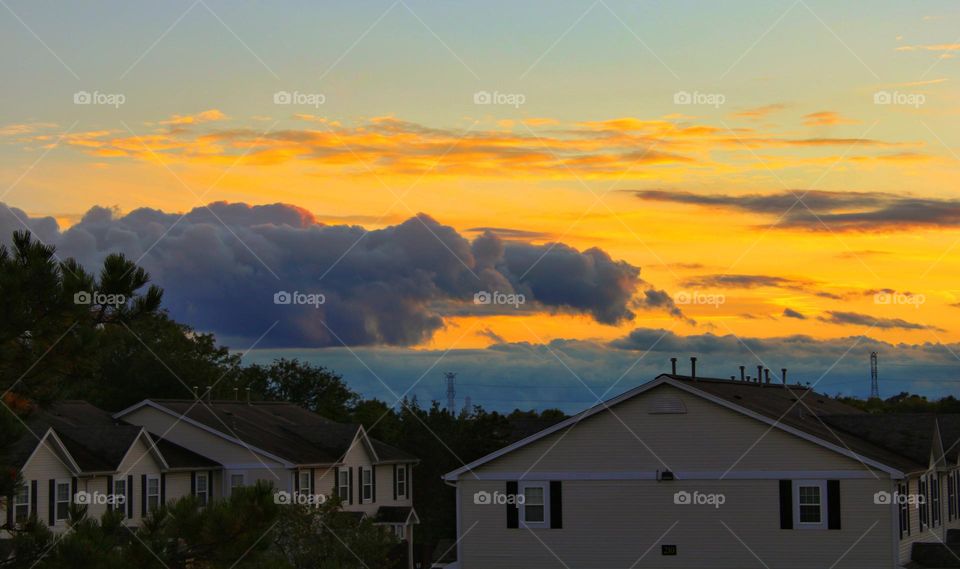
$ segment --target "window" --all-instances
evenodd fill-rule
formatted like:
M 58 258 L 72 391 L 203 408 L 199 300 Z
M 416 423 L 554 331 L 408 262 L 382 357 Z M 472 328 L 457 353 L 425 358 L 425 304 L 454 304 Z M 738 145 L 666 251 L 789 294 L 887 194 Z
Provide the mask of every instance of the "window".
M 548 527 L 548 505 L 546 500 L 547 494 L 547 487 L 546 483 L 540 482 L 535 483 L 521 483 L 518 489 L 524 503 L 520 507 L 520 521 L 523 526 L 528 527 Z
M 406 465 L 402 465 L 397 467 L 397 494 L 398 498 L 407 496 L 407 469 Z
M 828 525 L 827 504 L 827 482 L 823 480 L 801 480 L 793 482 L 794 498 L 794 527 L 798 529 L 827 529 Z
M 299 493 L 306 495 L 313 495 L 312 481 L 312 473 L 309 471 L 301 471 L 298 473 L 299 479 Z
M 69 510 L 71 498 L 71 481 L 57 481 L 55 491 L 55 521 L 66 520 L 69 518 Z
M 900 538 L 902 539 L 905 534 L 910 536 L 909 519 L 908 492 L 907 485 L 903 484 L 898 484 L 897 496 L 898 502 Z
M 28 485 L 24 485 L 18 489 L 15 495 L 14 506 L 14 522 L 18 524 L 24 523 L 29 519 L 30 513 L 30 488 Z
M 245 486 L 245 474 L 231 474 L 230 479 L 230 483 L 231 495 L 239 488 Z
M 118 512 L 122 518 L 124 517 L 126 512 L 126 479 L 115 479 L 114 482 L 113 492 L 114 498 L 114 511 Z
M 405 526 L 401 524 L 394 524 L 392 527 L 394 535 L 401 541 L 406 539 L 406 535 Z
M 361 475 L 362 493 L 362 501 L 371 501 L 372 499 L 373 486 L 372 475 L 372 469 L 366 469 L 360 468 Z
M 209 501 L 209 482 L 208 473 L 196 473 L 195 488 L 195 495 L 200 506 L 203 507 L 207 505 Z
M 931 501 L 931 508 L 932 518 L 931 523 L 932 527 L 938 527 L 941 523 L 940 496 L 940 482 L 938 474 L 934 473 L 930 481 Z
M 350 500 L 349 477 L 349 471 L 345 468 L 341 468 L 338 472 L 338 495 L 342 501 L 346 502 Z
M 148 476 L 147 481 L 147 490 L 146 494 L 147 502 L 147 513 L 152 512 L 160 506 L 160 481 L 159 477 L 153 476 Z M 198 477 L 198 484 L 199 482 L 199 475 Z
M 917 502 L 918 504 L 918 517 L 921 530 L 925 529 L 929 522 L 928 517 L 927 488 L 927 483 L 926 476 L 921 476 L 918 483 L 918 490 L 919 494 Z

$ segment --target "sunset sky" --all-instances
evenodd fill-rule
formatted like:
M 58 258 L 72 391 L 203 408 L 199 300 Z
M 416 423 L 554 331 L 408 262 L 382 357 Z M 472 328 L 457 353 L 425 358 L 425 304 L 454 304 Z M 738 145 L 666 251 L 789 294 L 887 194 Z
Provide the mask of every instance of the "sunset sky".
M 166 292 L 170 313 L 252 358 L 301 357 L 331 366 L 367 395 L 388 399 L 408 390 L 422 399 L 442 398 L 441 372 L 457 371 L 461 395 L 492 408 L 560 406 L 573 411 L 669 369 L 669 357 L 700 356 L 703 373 L 724 377 L 761 364 L 831 392 L 867 394 L 869 351 L 879 351 L 884 396 L 905 389 L 936 396 L 956 391 L 960 364 L 960 6 L 948 1 L 846 3 L 806 0 L 723 3 L 601 0 L 569 2 L 285 2 L 282 6 L 207 0 L 140 3 L 1 0 L 0 46 L 9 56 L 0 61 L 0 227 L 4 236 L 28 226 L 62 253 L 90 263 L 122 250 L 148 269 Z M 323 307 L 275 305 L 275 292 L 324 293 Z M 475 293 L 524 294 L 523 306 L 475 304 Z

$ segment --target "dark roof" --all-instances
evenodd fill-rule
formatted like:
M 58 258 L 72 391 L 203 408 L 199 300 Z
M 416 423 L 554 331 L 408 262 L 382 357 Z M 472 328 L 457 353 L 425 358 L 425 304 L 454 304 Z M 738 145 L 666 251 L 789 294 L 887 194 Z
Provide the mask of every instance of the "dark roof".
M 412 512 L 413 508 L 409 506 L 381 506 L 378 510 L 374 519 L 375 523 L 401 524 L 406 523 Z
M 906 452 L 909 444 L 894 444 L 882 437 L 868 437 L 854 429 L 842 428 L 839 423 L 849 425 L 872 422 L 872 417 L 887 417 L 868 414 L 859 409 L 845 404 L 825 394 L 819 393 L 799 384 L 762 383 L 724 379 L 668 375 L 670 378 L 714 396 L 816 437 L 826 442 L 843 447 L 864 457 L 905 472 L 914 472 L 926 469 L 929 459 L 918 460 L 917 452 Z M 847 417 L 834 422 L 828 421 L 828 417 Z M 932 438 L 933 428 L 930 422 L 928 440 Z M 931 449 L 929 440 L 925 444 L 926 453 Z
M 296 464 L 334 464 L 340 462 L 358 433 L 360 426 L 355 424 L 344 424 L 329 420 L 295 404 L 282 402 L 257 402 L 217 401 L 198 403 L 194 400 L 161 399 L 152 401 L 157 404 L 203 425 Z M 371 438 L 371 443 L 381 462 L 412 462 L 418 460 L 413 455 Z
M 13 446 L 10 455 L 11 463 L 21 467 L 34 451 L 40 439 L 48 429 L 52 428 L 82 472 L 115 472 L 141 431 L 141 427 L 115 420 L 110 414 L 85 401 L 69 400 L 56 403 L 46 408 L 36 410 L 25 419 L 28 430 Z M 170 442 L 154 437 L 158 448 L 171 467 L 189 467 L 194 465 L 202 467 L 219 466 L 216 462 L 209 460 Z M 176 462 L 183 466 L 176 466 L 171 462 Z

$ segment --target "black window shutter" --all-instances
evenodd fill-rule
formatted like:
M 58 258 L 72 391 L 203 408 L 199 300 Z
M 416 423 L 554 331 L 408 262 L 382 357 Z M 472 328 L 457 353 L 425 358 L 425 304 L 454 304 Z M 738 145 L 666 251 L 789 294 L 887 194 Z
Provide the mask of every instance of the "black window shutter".
M 311 494 L 316 494 L 316 490 L 315 469 L 311 468 L 310 471 L 311 489 L 310 487 Z
M 56 481 L 50 478 L 48 489 L 49 489 L 48 500 L 48 526 L 54 526 L 56 518 L 55 513 Z
M 780 509 L 780 529 L 793 529 L 793 511 L 792 480 L 779 480 L 779 487 Z
M 827 480 L 828 524 L 828 529 L 835 530 L 841 529 L 841 511 L 840 484 L 840 480 Z
M 334 493 L 339 499 L 340 493 L 339 494 L 340 485 L 340 478 L 339 476 L 340 468 L 335 466 L 334 471 Z
M 192 471 L 190 477 L 190 492 L 191 496 L 197 496 L 196 471 Z
M 354 498 L 354 480 L 353 471 L 354 473 L 353 467 L 349 467 L 348 472 L 349 470 L 349 484 L 348 488 L 349 498 L 349 504 L 353 504 Z
M 73 503 L 78 490 L 78 481 L 77 477 L 71 477 L 71 485 L 70 502 Z
M 911 534 L 911 514 L 910 516 L 911 509 L 908 504 L 904 507 L 906 511 L 906 523 L 907 527 L 906 532 L 909 537 Z M 906 496 L 909 495 L 909 478 L 907 478 L 904 486 L 905 490 L 903 499 L 906 499 Z
M 511 496 L 515 497 L 518 493 L 518 481 L 506 481 L 506 494 L 508 498 L 506 501 L 506 506 L 507 528 L 519 528 L 519 510 L 515 502 L 515 498 L 511 500 Z
M 294 489 L 295 493 L 299 493 L 300 489 L 300 479 L 299 470 L 295 470 L 297 471 L 294 471 Z
M 393 466 L 393 499 L 397 501 L 397 466 L 395 463 Z
M 141 516 L 144 517 L 147 515 L 147 475 L 142 473 L 141 478 L 141 488 L 142 492 L 141 497 Z
M 133 478 L 132 474 L 127 476 L 126 490 L 127 496 L 126 495 L 127 517 L 132 518 L 134 513 L 133 502 L 134 497 Z
M 10 494 L 7 498 L 6 520 L 6 524 L 7 528 L 14 528 L 14 495 Z
M 113 503 L 115 499 L 114 497 L 114 491 L 113 476 L 107 476 L 107 493 L 108 498 L 107 503 L 107 511 L 113 512 Z
M 166 501 L 165 497 L 166 493 L 166 474 L 161 472 L 160 479 L 160 503 L 165 505 Z
M 210 469 L 207 473 L 207 490 L 208 502 L 213 500 L 214 493 L 214 471 Z
M 376 504 L 376 465 L 372 465 L 371 468 L 372 490 L 372 502 Z
M 562 522 L 563 518 L 562 501 L 562 481 L 550 481 L 550 527 L 554 529 L 560 529 L 563 527 Z
M 38 516 L 38 480 L 31 480 L 31 491 L 31 516 L 36 517 Z

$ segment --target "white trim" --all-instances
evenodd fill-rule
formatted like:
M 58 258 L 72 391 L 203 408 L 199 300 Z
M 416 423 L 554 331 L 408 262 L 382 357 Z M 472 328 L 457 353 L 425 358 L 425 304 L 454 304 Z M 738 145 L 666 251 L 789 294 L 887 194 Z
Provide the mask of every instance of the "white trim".
M 13 520 L 14 524 L 19 524 L 30 520 L 32 512 L 32 480 L 25 480 L 21 487 L 16 492 L 23 491 L 26 496 L 26 502 L 24 503 L 19 502 L 19 497 L 15 491 L 13 499 L 8 505 L 13 511 Z M 17 509 L 22 507 L 27 506 L 27 510 L 24 522 L 17 522 Z M 39 514 L 39 508 L 37 510 Z
M 831 470 L 829 471 L 733 471 L 726 473 L 719 471 L 681 471 L 673 473 L 676 481 L 691 480 L 774 480 L 804 478 L 843 479 L 873 479 L 876 477 L 868 470 Z M 594 472 L 572 471 L 552 471 L 548 472 L 486 472 L 478 473 L 471 479 L 497 481 L 528 480 L 600 480 L 604 481 L 617 480 L 658 480 L 656 471 L 600 471 Z M 665 485 L 672 481 L 663 481 Z
M 444 480 L 456 480 L 465 473 L 469 472 L 475 476 L 474 469 L 497 458 L 580 422 L 581 421 L 658 386 L 666 384 L 720 405 L 816 444 L 890 474 L 891 478 L 904 478 L 904 473 L 894 468 L 863 456 L 770 418 L 675 380 L 666 375 L 661 375 L 653 380 L 632 389 L 603 403 L 595 405 L 582 412 L 541 431 L 478 459 L 443 476 Z
M 356 438 L 362 435 L 367 452 L 369 453 L 372 458 L 371 463 L 379 463 L 379 457 L 376 452 L 371 440 L 367 434 L 363 426 L 361 424 L 358 428 L 358 431 L 354 438 L 354 442 Z M 347 452 L 354 447 L 352 442 L 350 448 L 348 448 Z
M 239 487 L 241 488 L 246 486 L 246 472 L 233 472 L 227 471 L 226 475 L 227 481 L 227 489 L 229 493 L 224 495 L 230 496 L 237 487 L 233 486 L 233 476 L 240 476 L 242 481 Z
M 200 489 L 201 476 L 205 482 L 205 487 L 202 493 L 205 499 L 203 505 L 204 506 L 209 505 L 212 499 L 211 492 L 211 478 L 208 471 L 199 471 L 195 473 L 194 496 L 199 498 L 201 494 Z
M 410 496 L 410 472 L 407 468 L 407 464 L 398 464 L 396 470 L 395 492 L 398 500 L 401 499 L 407 500 Z M 402 494 L 399 490 L 401 482 L 400 477 L 400 472 L 403 472 L 403 485 L 404 491 Z
M 42 437 L 40 437 L 37 444 L 26 460 L 22 464 L 21 471 L 25 470 L 36 454 L 45 443 L 48 437 L 52 437 L 63 454 L 63 456 L 71 464 L 64 464 L 69 470 L 72 469 L 72 474 L 78 474 L 82 471 L 52 427 L 49 427 Z M 53 452 L 57 452 L 52 448 L 48 447 Z
M 161 476 L 156 474 L 146 474 L 146 486 L 142 490 L 144 493 L 144 502 L 147 510 L 141 514 L 143 519 L 154 511 L 150 506 L 150 498 L 154 495 L 150 493 L 150 482 L 155 479 L 157 483 L 157 492 L 155 495 L 157 498 L 157 508 L 163 506 L 162 497 L 163 499 L 163 492 Z
M 800 530 L 824 530 L 828 529 L 829 512 L 828 511 L 828 492 L 826 480 L 792 480 L 793 518 L 794 528 Z M 799 489 L 802 487 L 814 487 L 819 488 L 819 499 L 820 521 L 815 523 L 800 521 L 800 500 Z
M 69 520 L 69 510 L 74 501 L 75 497 L 73 493 L 73 488 L 72 479 L 55 479 L 54 486 L 54 494 L 52 497 L 54 505 L 53 519 L 54 525 L 64 523 Z M 65 503 L 67 504 L 67 513 L 66 517 L 62 518 L 59 517 L 59 505 L 65 502 L 59 499 L 59 487 L 64 484 L 66 484 L 68 489 L 67 493 L 68 497 Z
M 550 481 L 542 480 L 537 481 L 523 481 L 518 483 L 518 495 L 525 497 L 525 490 L 528 488 L 540 488 L 542 491 L 543 520 L 536 522 L 528 522 L 526 519 L 526 503 L 518 505 L 519 514 L 518 521 L 520 528 L 543 529 L 550 527 Z
M 374 478 L 373 480 L 374 473 L 372 468 L 366 468 L 361 466 L 358 467 L 360 475 L 360 493 L 359 500 L 361 504 L 369 503 L 373 503 L 373 494 Z M 370 478 L 369 483 L 364 482 L 364 473 L 369 474 Z M 365 492 L 368 487 L 370 490 L 370 498 L 365 497 Z
M 291 468 L 297 465 L 292 462 L 226 434 L 219 430 L 192 419 L 184 414 L 179 414 L 172 410 L 147 398 L 139 403 L 134 405 L 114 414 L 112 418 L 120 419 L 124 416 L 145 406 L 149 407 L 167 414 L 176 418 L 179 420 L 233 443 L 244 447 L 246 450 L 255 452 L 277 461 L 285 468 Z M 263 468 L 262 463 L 259 467 Z
M 219 467 L 210 466 L 208 467 L 195 467 L 185 468 L 185 470 L 216 470 L 220 469 L 227 470 L 262 470 L 269 471 L 273 469 L 264 466 L 262 463 L 230 463 L 228 464 L 224 464 Z M 296 465 L 286 466 L 280 463 L 273 463 L 271 464 L 279 469 L 294 468 L 292 469 L 309 468 L 302 465 Z
M 140 426 L 140 431 L 136 437 L 133 440 L 122 458 L 117 464 L 118 472 L 120 472 L 120 467 L 126 460 L 132 451 L 135 444 L 142 438 L 146 438 L 147 449 L 160 464 L 162 470 L 169 470 L 169 465 L 160 452 L 155 442 L 143 426 Z

